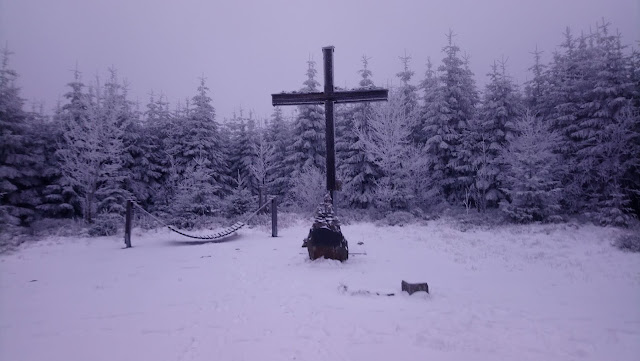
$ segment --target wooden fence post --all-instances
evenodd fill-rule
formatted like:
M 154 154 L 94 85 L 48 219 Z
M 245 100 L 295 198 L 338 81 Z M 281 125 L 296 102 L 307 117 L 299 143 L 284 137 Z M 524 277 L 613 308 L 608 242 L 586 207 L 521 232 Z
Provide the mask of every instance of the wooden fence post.
M 132 202 L 131 200 L 127 200 L 126 206 L 125 227 L 125 231 L 124 240 L 126 248 L 131 248 L 131 239 L 132 217 Z
M 277 227 L 277 197 L 273 197 L 271 201 L 271 205 L 272 229 L 272 237 L 276 237 L 278 236 Z

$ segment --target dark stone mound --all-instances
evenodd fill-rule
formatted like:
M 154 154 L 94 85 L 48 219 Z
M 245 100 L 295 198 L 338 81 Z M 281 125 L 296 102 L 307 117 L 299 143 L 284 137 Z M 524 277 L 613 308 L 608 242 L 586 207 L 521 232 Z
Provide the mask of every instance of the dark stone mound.
M 323 202 L 318 207 L 315 219 L 309 234 L 303 243 L 303 247 L 307 247 L 310 259 L 313 260 L 323 257 L 329 259 L 344 261 L 348 259 L 348 244 L 341 231 L 339 221 L 334 212 L 330 196 L 328 193 Z

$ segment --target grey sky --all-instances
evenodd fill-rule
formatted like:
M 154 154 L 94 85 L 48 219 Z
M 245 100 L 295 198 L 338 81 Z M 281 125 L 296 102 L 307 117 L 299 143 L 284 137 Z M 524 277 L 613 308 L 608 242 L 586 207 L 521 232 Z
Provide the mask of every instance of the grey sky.
M 229 117 L 236 109 L 254 110 L 259 118 L 271 115 L 270 93 L 300 89 L 305 78 L 306 61 L 311 54 L 317 62 L 321 77 L 321 46 L 335 45 L 335 81 L 338 86 L 355 87 L 363 53 L 371 57 L 370 65 L 377 85 L 398 84 L 395 74 L 402 68 L 398 57 L 406 51 L 412 58 L 411 67 L 415 72 L 414 85 L 423 77 L 427 56 L 439 66 L 446 33 L 451 28 L 457 34 L 456 41 L 471 58 L 471 65 L 479 85 L 483 84 L 490 65 L 495 59 L 508 58 L 508 71 L 520 82 L 525 80 L 532 61 L 530 52 L 537 46 L 544 51 L 545 63 L 562 39 L 562 33 L 567 25 L 576 33 L 587 31 L 604 18 L 623 34 L 623 43 L 637 46 L 640 36 L 640 0 L 407 0 L 383 1 L 319 0 L 315 1 L 287 0 L 250 1 L 76 0 L 0 0 L 0 40 L 14 52 L 10 64 L 19 72 L 23 98 L 43 100 L 49 110 L 67 89 L 76 60 L 87 84 L 99 73 L 104 79 L 108 66 L 114 66 L 122 77 L 129 81 L 131 96 L 145 106 L 150 91 L 163 92 L 173 104 L 195 94 L 199 76 L 205 74 L 219 118 Z

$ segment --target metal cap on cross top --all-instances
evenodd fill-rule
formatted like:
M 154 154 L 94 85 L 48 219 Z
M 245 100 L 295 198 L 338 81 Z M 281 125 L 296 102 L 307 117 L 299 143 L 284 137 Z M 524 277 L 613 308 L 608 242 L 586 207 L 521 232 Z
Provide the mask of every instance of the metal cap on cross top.
M 333 78 L 333 58 L 334 46 L 326 46 L 322 48 L 324 65 L 324 92 L 286 93 L 272 94 L 272 106 L 296 105 L 324 104 L 325 108 L 326 132 L 326 150 L 327 154 L 326 158 L 327 190 L 331 192 L 333 199 L 333 191 L 337 190 L 337 186 L 335 176 L 335 147 L 334 136 L 335 130 L 333 112 L 334 114 L 334 103 L 367 102 L 380 101 L 384 101 L 388 100 L 388 89 L 380 88 L 372 88 L 353 90 L 335 90 Z

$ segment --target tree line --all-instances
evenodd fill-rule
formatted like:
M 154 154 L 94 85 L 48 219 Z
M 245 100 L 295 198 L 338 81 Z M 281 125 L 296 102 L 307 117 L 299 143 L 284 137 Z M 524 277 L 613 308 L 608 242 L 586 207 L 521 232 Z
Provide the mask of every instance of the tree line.
M 621 34 L 611 32 L 609 23 L 602 22 L 590 33 L 575 36 L 567 29 L 549 64 L 542 64 L 540 50 L 532 53 L 531 79 L 520 89 L 509 75 L 506 60 L 497 60 L 489 70 L 485 89 L 478 91 L 467 60 L 449 32 L 437 66 L 428 59 L 425 75 L 416 83 L 408 56 L 400 57 L 399 86 L 391 89 L 389 102 L 341 105 L 336 108 L 337 173 L 342 185 L 339 206 L 383 215 L 395 212 L 429 213 L 453 206 L 481 212 L 497 208 L 515 222 L 555 221 L 572 214 L 583 214 L 602 224 L 625 225 L 640 212 L 640 54 L 623 46 Z M 0 226 L 27 226 L 37 218 L 82 218 L 99 234 L 113 233 L 121 221 L 125 200 L 131 198 L 147 209 L 183 227 L 193 227 L 201 217 L 240 215 L 255 207 L 259 193 L 278 195 L 291 209 L 309 209 L 321 199 L 324 187 L 325 156 L 323 107 L 314 105 L 299 106 L 291 119 L 278 107 L 266 121 L 241 113 L 219 122 L 204 77 L 193 97 L 171 109 L 165 96 L 152 94 L 143 110 L 128 98 L 128 85 L 119 80 L 116 70 L 111 68 L 107 79 L 84 84 L 80 71 L 75 71 L 63 101 L 50 118 L 37 111 L 26 111 L 16 81 L 17 75 L 9 66 L 10 53 L 4 49 L 0 75 Z M 314 62 L 309 60 L 302 91 L 318 91 L 319 85 Z M 367 57 L 362 57 L 360 88 L 375 87 Z

